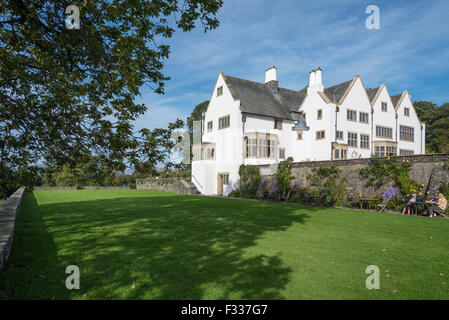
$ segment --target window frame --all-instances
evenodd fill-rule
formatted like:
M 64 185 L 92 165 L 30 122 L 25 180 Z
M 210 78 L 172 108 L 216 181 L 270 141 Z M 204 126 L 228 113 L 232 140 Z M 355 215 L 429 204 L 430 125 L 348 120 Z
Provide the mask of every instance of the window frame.
M 384 112 L 388 112 L 388 103 L 384 101 L 382 101 L 381 104 L 381 111 Z M 385 109 L 384 111 L 384 107 L 385 105 Z
M 327 130 L 320 130 L 316 131 L 316 140 L 325 140 L 325 131 Z M 318 138 L 318 133 L 321 136 L 319 137 Z
M 323 116 L 323 109 L 318 109 L 317 112 L 317 120 L 322 120 Z
M 357 110 L 351 109 L 348 108 L 347 111 L 347 119 L 345 120 L 353 122 L 357 122 Z M 355 115 L 355 119 L 349 119 L 349 113 L 353 114 Z
M 361 111 L 359 111 L 359 122 L 365 124 L 369 124 L 369 113 Z M 364 121 L 362 121 L 362 113 L 365 117 L 366 114 L 366 122 Z
M 361 133 L 360 133 L 360 149 L 368 149 L 369 151 L 370 147 L 370 136 L 369 134 Z M 368 137 L 368 140 L 367 141 L 363 141 L 364 142 L 367 144 L 366 147 L 362 147 L 362 141 L 362 136 L 367 137 Z
M 399 125 L 399 139 L 400 141 L 409 142 L 415 142 L 414 137 L 415 128 L 410 126 L 403 125 Z M 410 132 L 404 131 L 403 129 L 408 130 L 406 129 L 411 129 Z M 407 135 L 411 136 L 411 139 L 406 138 Z
M 226 115 L 226 116 L 219 117 L 218 121 L 219 125 L 219 128 L 217 129 L 222 130 L 230 127 L 230 116 L 231 115 Z M 223 126 L 223 122 L 222 120 L 226 118 L 229 118 L 228 123 L 227 121 L 227 126 Z
M 358 148 L 358 143 L 359 139 L 358 138 L 359 136 L 357 132 L 348 132 L 347 135 L 347 139 L 348 137 L 347 141 L 348 147 L 354 148 Z M 350 139 L 350 135 L 355 135 L 356 138 L 354 139 Z M 350 141 L 352 141 L 355 140 L 355 144 L 354 145 L 350 144 Z
M 410 117 L 410 108 L 406 107 L 404 107 L 404 116 Z
M 336 132 L 336 140 L 340 140 L 344 141 L 344 131 L 338 130 Z M 341 133 L 341 137 L 339 137 L 339 133 Z
M 376 129 L 375 127 L 376 133 L 376 138 L 380 138 L 393 139 L 393 129 L 392 127 L 388 127 L 384 126 L 376 125 Z M 378 135 L 378 131 L 377 128 L 380 128 L 380 132 L 382 133 L 382 129 L 387 129 L 391 130 L 391 137 L 386 136 Z M 389 130 L 388 132 L 390 132 Z
M 209 132 L 213 131 L 213 121 L 208 121 L 207 124 L 207 132 Z M 210 128 L 209 126 L 210 124 Z
M 217 87 L 217 97 L 219 97 L 223 95 L 223 86 L 219 86 L 221 87 Z
M 277 130 L 282 130 L 283 126 L 283 122 L 282 119 L 274 119 L 274 129 Z

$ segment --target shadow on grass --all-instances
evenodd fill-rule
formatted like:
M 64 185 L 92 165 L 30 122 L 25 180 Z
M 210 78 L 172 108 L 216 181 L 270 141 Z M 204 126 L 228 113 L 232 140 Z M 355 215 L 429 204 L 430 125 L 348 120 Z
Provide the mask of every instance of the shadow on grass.
M 38 298 L 47 299 L 57 298 L 66 300 L 69 296 L 68 291 L 65 287 L 65 279 L 67 275 L 64 272 L 65 268 L 58 262 L 56 247 L 51 236 L 48 232 L 47 227 L 43 222 L 39 208 L 33 194 L 27 193 L 25 197 L 15 224 L 14 238 L 10 257 L 0 273 L 0 299 L 34 299 Z
M 235 299 L 282 299 L 280 292 L 288 282 L 291 269 L 282 262 L 279 255 L 283 248 L 277 248 L 261 255 L 261 248 L 254 249 L 263 233 L 283 231 L 296 223 L 305 223 L 308 212 L 321 209 L 313 207 L 302 208 L 290 205 L 157 193 L 144 197 L 125 197 L 38 205 L 48 234 L 40 231 L 39 235 L 46 239 L 45 246 L 50 247 L 43 253 L 49 256 L 44 260 L 59 267 L 74 264 L 79 266 L 81 273 L 81 289 L 76 293 L 70 292 L 72 298 L 83 298 L 83 294 L 92 299 Z M 33 215 L 34 206 L 26 206 L 24 216 Z M 57 298 L 66 298 L 67 294 L 54 289 Z M 58 261 L 55 261 L 55 244 L 58 249 Z M 15 243 L 15 249 L 21 249 L 22 243 Z M 49 232 L 56 243 L 49 241 Z M 61 283 L 51 284 L 60 287 L 66 287 Z M 22 231 L 17 237 L 27 236 Z

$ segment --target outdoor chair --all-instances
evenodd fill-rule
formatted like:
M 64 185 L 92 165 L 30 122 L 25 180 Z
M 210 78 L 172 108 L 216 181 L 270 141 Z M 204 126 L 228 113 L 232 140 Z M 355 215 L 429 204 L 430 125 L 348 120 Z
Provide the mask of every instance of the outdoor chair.
M 440 201 L 440 203 L 439 208 L 435 209 L 434 212 L 439 215 L 447 219 L 449 219 L 444 213 L 447 208 L 448 202 L 444 195 L 440 193 L 439 195 Z
M 323 194 L 320 199 L 320 200 L 318 204 L 321 206 L 326 206 L 327 194 Z
M 307 204 L 310 203 L 311 199 L 309 193 L 305 191 L 303 194 L 304 202 L 305 203 Z
M 337 194 L 333 194 L 331 197 L 331 198 L 328 204 L 326 204 L 330 207 L 336 206 L 335 205 L 335 204 L 337 200 Z
M 354 205 L 358 206 L 360 205 L 360 201 L 361 199 L 359 195 L 357 194 L 356 194 L 352 196 L 352 203 L 353 207 Z
M 380 209 L 379 211 L 382 212 L 386 210 L 388 203 L 391 200 L 387 197 L 385 197 L 382 202 L 382 203 L 378 205 Z

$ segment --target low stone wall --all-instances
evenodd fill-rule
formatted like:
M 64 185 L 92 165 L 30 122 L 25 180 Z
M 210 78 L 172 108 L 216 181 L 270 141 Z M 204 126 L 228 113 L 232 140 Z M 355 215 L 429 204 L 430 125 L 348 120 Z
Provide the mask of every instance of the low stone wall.
M 321 166 L 334 166 L 341 169 L 341 177 L 347 179 L 347 187 L 351 190 L 357 190 L 364 196 L 369 196 L 380 192 L 371 187 L 366 187 L 366 181 L 361 179 L 359 175 L 360 169 L 369 165 L 370 159 L 350 159 L 346 160 L 322 161 L 301 162 L 293 163 L 291 169 L 291 175 L 295 177 L 292 182 L 296 187 L 310 187 L 307 177 L 312 171 L 312 169 Z M 410 177 L 419 183 L 424 185 L 424 190 L 431 192 L 438 191 L 443 184 L 449 183 L 449 171 L 443 167 L 445 162 L 449 160 L 449 154 L 434 154 L 430 155 L 401 156 L 397 158 L 400 161 L 410 161 L 414 163 L 410 171 Z M 272 181 L 274 177 L 270 177 L 271 173 L 269 166 L 259 166 L 261 174 L 265 180 Z
M 136 189 L 151 190 L 164 191 L 176 193 L 181 194 L 197 194 L 199 193 L 197 189 L 193 184 L 193 183 L 184 179 L 166 178 L 154 179 L 156 178 L 151 178 L 147 179 L 136 179 Z
M 55 186 L 37 186 L 32 188 L 35 190 L 122 190 L 131 189 L 131 187 L 127 186 L 69 186 L 65 187 Z
M 0 271 L 6 262 L 9 256 L 14 236 L 14 230 L 15 222 L 21 203 L 23 196 L 25 193 L 25 187 L 21 187 L 4 202 L 0 207 Z

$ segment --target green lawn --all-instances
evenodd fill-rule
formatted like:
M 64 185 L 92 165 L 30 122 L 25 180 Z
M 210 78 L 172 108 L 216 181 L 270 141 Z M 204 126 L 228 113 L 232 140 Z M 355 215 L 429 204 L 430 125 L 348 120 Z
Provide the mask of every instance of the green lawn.
M 0 298 L 87 299 L 449 299 L 449 221 L 445 220 L 349 210 L 322 208 L 289 204 L 177 195 L 169 193 L 139 190 L 96 191 L 81 190 L 77 191 L 37 191 L 26 195 L 17 223 L 13 250 L 7 265 L 0 274 Z M 65 267 L 76 264 L 81 270 L 81 289 L 69 291 L 65 287 Z M 376 264 L 380 269 L 380 290 L 368 290 L 365 286 L 365 267 Z

